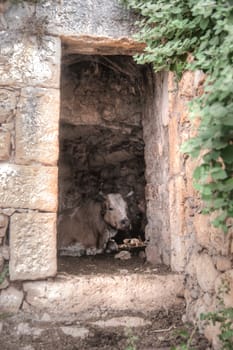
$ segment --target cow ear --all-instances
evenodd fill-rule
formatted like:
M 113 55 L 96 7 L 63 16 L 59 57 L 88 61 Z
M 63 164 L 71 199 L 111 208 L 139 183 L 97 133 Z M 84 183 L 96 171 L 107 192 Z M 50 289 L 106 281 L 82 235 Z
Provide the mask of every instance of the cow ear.
M 103 202 L 101 208 L 101 215 L 104 216 L 106 212 L 107 209 L 106 204 L 107 203 Z
M 105 200 L 106 199 L 106 195 L 101 191 L 99 191 L 98 195 L 101 199 Z
M 127 198 L 131 197 L 134 193 L 134 191 L 130 191 L 126 196 L 126 198 Z

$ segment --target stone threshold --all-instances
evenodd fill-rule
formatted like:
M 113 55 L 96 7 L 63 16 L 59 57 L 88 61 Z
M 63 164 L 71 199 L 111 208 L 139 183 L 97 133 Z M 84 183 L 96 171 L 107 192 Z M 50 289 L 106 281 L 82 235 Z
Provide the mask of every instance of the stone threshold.
M 105 311 L 114 312 L 121 310 L 130 310 L 134 312 L 148 312 L 165 308 L 169 308 L 174 305 L 183 302 L 183 285 L 184 279 L 182 275 L 175 274 L 159 275 L 154 274 L 148 275 L 136 273 L 128 275 L 123 275 L 119 273 L 112 276 L 102 274 L 92 275 L 75 276 L 64 274 L 58 274 L 54 280 L 27 282 L 23 283 L 23 288 L 25 293 L 25 297 L 23 305 L 24 310 L 34 309 L 34 310 L 51 312 L 59 314 L 65 314 L 91 312 Z

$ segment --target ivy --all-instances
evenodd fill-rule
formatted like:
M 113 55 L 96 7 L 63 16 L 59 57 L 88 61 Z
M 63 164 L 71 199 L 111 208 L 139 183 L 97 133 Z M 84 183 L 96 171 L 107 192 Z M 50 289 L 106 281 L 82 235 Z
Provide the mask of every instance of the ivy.
M 233 217 L 233 86 L 233 0 L 122 0 L 127 7 L 136 11 L 140 15 L 137 23 L 139 30 L 135 37 L 139 41 L 147 44 L 144 52 L 135 56 L 135 60 L 140 64 L 151 63 L 156 72 L 163 70 L 175 72 L 179 79 L 185 70 L 202 70 L 207 76 L 204 86 L 204 91 L 202 95 L 192 101 L 189 114 L 198 117 L 200 121 L 196 136 L 183 145 L 181 150 L 193 157 L 201 157 L 201 165 L 194 171 L 194 186 L 200 193 L 202 198 L 206 204 L 205 212 L 218 211 L 219 215 L 213 224 L 227 232 L 229 219 Z M 191 64 L 188 59 L 191 53 L 193 59 Z

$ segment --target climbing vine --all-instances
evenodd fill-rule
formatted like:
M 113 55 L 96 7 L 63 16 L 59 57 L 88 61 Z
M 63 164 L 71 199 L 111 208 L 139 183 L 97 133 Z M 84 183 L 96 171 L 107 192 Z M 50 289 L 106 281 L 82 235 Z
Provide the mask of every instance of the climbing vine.
M 144 52 L 135 56 L 136 61 L 140 64 L 151 63 L 155 71 L 168 70 L 175 71 L 179 79 L 185 70 L 202 70 L 207 76 L 204 86 L 204 93 L 192 101 L 190 108 L 190 115 L 199 118 L 199 124 L 196 136 L 192 138 L 182 146 L 182 151 L 193 157 L 201 157 L 201 163 L 195 170 L 193 175 L 195 188 L 200 192 L 202 198 L 206 204 L 205 212 L 217 211 L 219 214 L 213 224 L 227 232 L 230 224 L 228 219 L 233 217 L 233 87 L 233 0 L 122 0 L 127 7 L 136 11 L 139 15 L 137 23 L 139 28 L 136 39 L 147 44 Z M 191 63 L 187 59 L 190 54 L 193 58 Z

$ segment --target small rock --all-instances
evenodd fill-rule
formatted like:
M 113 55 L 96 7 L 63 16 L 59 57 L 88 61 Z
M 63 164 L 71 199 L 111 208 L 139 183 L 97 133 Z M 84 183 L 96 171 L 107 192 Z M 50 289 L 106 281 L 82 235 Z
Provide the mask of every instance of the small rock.
M 0 290 L 6 289 L 9 285 L 9 282 L 6 277 L 1 284 L 0 282 Z
M 21 350 L 35 350 L 33 346 L 29 345 L 27 345 L 22 348 L 19 349 Z
M 216 295 L 219 295 L 222 300 L 225 307 L 233 307 L 233 269 L 232 269 L 223 273 L 216 279 L 215 284 L 215 291 Z
M 20 335 L 29 335 L 36 336 L 36 337 L 41 335 L 43 331 L 43 329 L 31 327 L 30 326 L 28 323 L 23 323 L 23 322 L 19 324 L 18 323 L 17 330 L 17 334 Z
M 41 321 L 46 322 L 50 322 L 52 320 L 50 315 L 48 313 L 44 313 L 41 318 Z
M 144 251 L 140 251 L 138 255 L 139 258 L 141 259 L 145 259 L 146 257 L 146 255 Z
M 9 287 L 9 288 L 3 290 L 0 295 L 0 308 L 2 312 L 10 312 L 14 313 L 18 312 L 19 309 L 22 303 L 24 295 L 23 292 L 13 287 Z
M 2 214 L 0 214 L 0 228 L 2 228 L 6 226 L 7 226 L 8 222 L 8 217 L 6 215 Z
M 3 270 L 4 264 L 4 259 L 1 253 L 0 256 L 0 274 Z
M 220 324 L 217 322 L 215 325 L 209 324 L 205 327 L 204 332 L 204 334 L 205 336 L 212 345 L 214 349 L 220 349 L 222 348 L 220 339 L 219 341 L 220 328 Z
M 10 253 L 9 246 L 5 245 L 1 247 L 0 248 L 0 255 L 2 255 L 5 260 L 9 260 L 10 256 Z
M 126 269 L 121 269 L 119 270 L 120 274 L 128 274 L 128 270 Z
M 114 258 L 122 260 L 127 260 L 131 259 L 131 253 L 128 251 L 122 251 L 118 253 L 114 256 Z
M 151 324 L 151 322 L 141 317 L 133 317 L 126 316 L 122 317 L 117 317 L 106 320 L 100 320 L 93 322 L 90 323 L 92 324 L 103 328 L 108 327 L 119 327 L 119 326 L 131 328 L 136 327 L 143 327 Z
M 200 294 L 199 290 L 195 289 L 190 291 L 190 295 L 191 295 L 193 299 L 197 299 L 198 298 Z
M 229 258 L 222 256 L 218 256 L 216 259 L 216 264 L 217 270 L 222 271 L 220 272 L 224 272 L 231 269 L 231 260 Z
M 144 272 L 147 273 L 151 273 L 153 271 L 149 268 L 150 267 L 146 268 Z
M 214 283 L 219 274 L 219 272 L 215 269 L 214 264 L 211 258 L 208 254 L 205 253 L 198 256 L 196 260 L 196 271 L 197 279 L 198 283 L 203 291 L 207 292 L 215 290 L 214 289 Z
M 163 341 L 165 340 L 165 337 L 163 336 L 158 336 L 158 340 L 162 342 Z
M 83 339 L 87 337 L 89 333 L 89 330 L 86 328 L 82 327 L 78 327 L 72 326 L 74 327 L 70 327 L 66 326 L 68 327 L 61 327 L 62 332 L 67 335 L 72 336 L 74 338 L 79 338 Z
M 6 209 L 1 209 L 0 212 L 8 216 L 10 216 L 17 210 L 10 208 L 4 208 Z
M 3 214 L 0 214 L 0 237 L 2 238 L 4 237 L 8 226 L 8 222 L 9 220 L 7 216 Z

